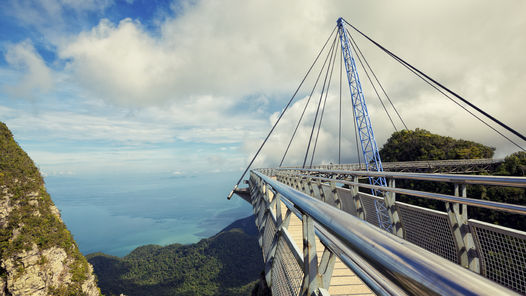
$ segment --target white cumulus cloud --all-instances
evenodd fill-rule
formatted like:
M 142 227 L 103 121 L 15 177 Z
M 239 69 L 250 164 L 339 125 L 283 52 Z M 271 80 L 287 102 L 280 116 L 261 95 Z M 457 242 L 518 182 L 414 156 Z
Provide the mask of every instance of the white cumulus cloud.
M 46 65 L 43 59 L 37 52 L 30 41 L 26 40 L 17 44 L 8 45 L 5 57 L 8 64 L 22 73 L 18 82 L 13 85 L 6 85 L 4 86 L 7 92 L 16 97 L 23 98 L 32 98 L 38 92 L 48 92 L 53 86 L 52 72 Z

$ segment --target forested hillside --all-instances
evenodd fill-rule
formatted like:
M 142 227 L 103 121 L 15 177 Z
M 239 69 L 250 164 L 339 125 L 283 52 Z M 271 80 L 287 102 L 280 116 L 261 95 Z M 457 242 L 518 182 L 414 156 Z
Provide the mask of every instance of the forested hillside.
M 38 295 L 64 295 L 100 295 L 91 267 L 80 252 L 72 236 L 61 219 L 60 214 L 46 190 L 43 179 L 38 169 L 30 158 L 15 141 L 12 134 L 4 123 L 0 122 L 0 295 Z
M 155 245 L 150 245 L 139 247 L 123 258 L 111 256 L 100 253 L 92 254 L 87 256 L 99 279 L 99 285 L 103 293 L 108 296 L 115 295 L 122 293 L 128 296 L 139 296 L 154 295 L 158 296 L 169 295 L 250 295 L 264 269 L 261 251 L 257 241 L 257 233 L 253 216 L 235 222 L 213 237 L 202 240 L 195 244 L 186 245 L 174 244 L 163 247 Z
M 432 133 L 426 130 L 417 128 L 416 130 L 403 130 L 393 133 L 384 145 L 380 151 L 381 160 L 386 162 L 403 161 L 439 160 L 454 159 L 465 159 L 488 158 L 493 157 L 495 148 L 490 147 L 471 141 L 442 136 Z
M 422 129 L 416 129 L 415 131 L 405 130 L 394 133 L 387 141 L 380 151 L 381 156 L 383 161 L 404 161 L 458 159 L 489 158 L 493 156 L 494 149 L 475 142 L 455 139 L 434 134 Z M 467 197 L 514 204 L 526 205 L 526 189 L 518 188 L 472 185 L 467 185 Z M 468 207 L 469 217 L 480 220 L 526 231 L 526 219 L 520 215 L 510 214 L 488 210 Z M 516 152 L 506 157 L 503 163 L 493 171 L 481 172 L 485 174 L 509 176 L 526 176 L 526 152 Z M 447 183 L 406 180 L 397 180 L 397 187 L 454 195 L 454 189 L 452 184 Z M 416 205 L 445 211 L 444 202 L 435 201 L 401 195 L 397 195 L 397 200 Z

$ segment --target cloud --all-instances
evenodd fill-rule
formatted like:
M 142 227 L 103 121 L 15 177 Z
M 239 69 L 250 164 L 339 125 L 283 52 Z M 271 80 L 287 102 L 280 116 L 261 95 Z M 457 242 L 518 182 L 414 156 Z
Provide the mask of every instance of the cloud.
M 30 41 L 28 40 L 16 44 L 8 46 L 6 51 L 5 58 L 7 62 L 11 67 L 16 69 L 23 73 L 19 81 L 14 85 L 5 85 L 4 87 L 7 92 L 12 95 L 19 98 L 33 98 L 36 93 L 45 92 L 49 91 L 53 85 L 52 73 L 45 63 L 41 56 L 38 54 Z
M 104 104 L 100 106 L 91 106 L 87 104 L 78 104 L 76 108 L 90 111 L 86 113 L 69 110 L 52 110 L 46 109 L 35 112 L 4 107 L 0 107 L 0 117 L 8 123 L 10 128 L 14 129 L 22 135 L 21 140 L 64 141 L 101 142 L 127 146 L 138 146 L 152 144 L 165 144 L 179 142 L 211 144 L 237 144 L 246 139 L 252 139 L 258 137 L 266 128 L 265 121 L 260 119 L 241 114 L 230 114 L 226 112 L 215 112 L 205 109 L 199 112 L 212 98 L 201 98 L 187 103 L 183 106 L 174 103 L 163 109 L 155 107 L 144 108 L 140 110 L 123 112 Z
M 41 116 L 55 127 L 46 131 L 59 137 L 92 140 L 111 139 L 125 145 L 179 141 L 189 143 L 241 145 L 246 157 L 228 157 L 237 166 L 247 163 L 277 116 L 274 112 L 283 106 L 333 28 L 338 17 L 342 16 L 391 50 L 493 115 L 524 133 L 526 129 L 522 113 L 515 106 L 521 106 L 526 90 L 526 60 L 522 57 L 526 49 L 526 19 L 522 17 L 526 2 L 510 0 L 500 6 L 491 1 L 409 1 L 386 3 L 347 1 L 270 1 L 188 1 L 177 5 L 177 12 L 170 12 L 152 23 L 159 26 L 153 29 L 133 19 L 124 19 L 116 23 L 103 18 L 96 26 L 54 40 L 59 59 L 67 65 L 62 73 L 66 82 L 83 88 L 74 98 L 83 103 L 104 101 L 100 106 L 110 110 L 97 115 L 76 114 L 83 112 L 48 113 Z M 415 78 L 406 70 L 355 34 L 357 41 L 410 128 L 422 127 L 436 133 L 478 141 L 498 148 L 498 156 L 516 150 L 475 120 Z M 263 152 L 258 165 L 275 164 L 279 161 L 304 103 L 304 99 L 294 104 Z M 326 111 L 326 125 L 322 126 L 316 162 L 333 162 L 337 159 L 336 104 L 332 103 Z M 393 131 L 373 93 L 362 74 L 362 81 L 377 140 L 380 145 Z M 310 107 L 287 161 L 291 164 L 302 162 L 315 110 Z M 49 1 L 42 16 L 28 11 L 27 17 L 41 23 L 40 17 L 49 18 L 53 10 L 63 13 L 77 5 L 78 9 L 98 9 L 81 2 Z M 343 144 L 345 161 L 356 161 L 351 111 L 347 109 L 345 115 L 347 132 Z M 220 161 L 222 156 L 216 157 L 212 153 L 200 158 L 195 149 L 191 154 L 197 162 Z M 315 71 L 299 96 L 304 97 Z M 102 11 L 111 2 L 100 2 L 99 7 Z M 31 118 L 32 125 L 45 122 Z M 130 114 L 122 117 L 121 106 Z
M 60 58 L 72 60 L 68 66 L 77 76 L 77 80 L 89 90 L 93 90 L 97 94 L 104 98 L 116 101 L 125 105 L 130 102 L 136 102 L 140 105 L 147 105 L 161 97 L 170 96 L 175 91 L 174 86 L 170 84 L 173 69 L 177 61 L 177 57 L 172 56 L 175 60 L 170 58 L 168 51 L 158 46 L 155 40 L 145 33 L 141 27 L 140 23 L 124 18 L 117 27 L 107 20 L 102 20 L 99 25 L 88 32 L 81 33 L 76 40 L 60 50 Z
M 70 43 L 60 48 L 60 57 L 69 60 L 69 69 L 73 70 L 78 80 L 89 90 L 94 90 L 103 97 L 118 103 L 143 105 L 172 100 L 183 100 L 205 95 L 226 96 L 239 99 L 244 96 L 264 92 L 270 95 L 283 92 L 290 92 L 291 82 L 296 83 L 300 72 L 305 68 L 303 56 L 311 60 L 312 52 L 303 49 L 319 46 L 318 32 L 328 33 L 326 26 L 319 26 L 313 34 L 314 38 L 305 38 L 302 25 L 318 19 L 307 15 L 320 7 L 309 7 L 304 18 L 297 18 L 301 23 L 285 27 L 282 21 L 276 22 L 269 21 L 268 17 L 275 13 L 275 9 L 262 3 L 231 1 L 220 3 L 205 1 L 186 7 L 184 13 L 160 23 L 160 37 L 145 30 L 138 21 L 126 19 L 115 25 L 104 19 L 94 29 L 82 33 Z M 294 12 L 294 6 L 287 6 L 281 14 Z M 290 59 L 290 52 L 300 56 L 296 59 Z M 311 23 L 309 29 L 315 29 Z
M 399 55 L 499 118 L 507 118 L 509 124 L 525 130 L 520 114 L 509 107 L 520 102 L 526 87 L 522 82 L 526 76 L 526 60 L 519 58 L 526 49 L 526 21 L 519 15 L 526 7 L 522 1 L 509 1 L 509 5 L 494 5 L 492 1 L 434 2 L 405 1 L 402 6 L 398 3 L 386 3 L 295 1 L 198 1 L 186 6 L 176 17 L 162 19 L 159 24 L 160 32 L 153 33 L 147 30 L 137 21 L 126 19 L 117 24 L 103 19 L 95 28 L 82 33 L 60 48 L 60 56 L 69 61 L 68 65 L 79 82 L 88 90 L 113 103 L 135 106 L 161 105 L 167 102 L 183 102 L 206 96 L 227 99 L 231 110 L 251 96 L 260 94 L 281 98 L 291 93 L 338 18 L 342 16 Z M 438 100 L 434 107 L 450 112 L 450 106 L 404 69 L 355 34 L 358 41 L 386 88 L 408 118 L 413 116 L 410 110 L 414 103 L 421 101 Z M 225 110 L 204 106 L 199 112 L 221 112 Z M 467 116 L 454 123 L 462 126 Z M 367 103 L 377 106 L 374 96 Z M 372 93 L 369 87 L 366 91 L 370 98 Z M 441 114 L 430 112 L 437 119 Z M 417 127 L 422 122 L 413 121 Z

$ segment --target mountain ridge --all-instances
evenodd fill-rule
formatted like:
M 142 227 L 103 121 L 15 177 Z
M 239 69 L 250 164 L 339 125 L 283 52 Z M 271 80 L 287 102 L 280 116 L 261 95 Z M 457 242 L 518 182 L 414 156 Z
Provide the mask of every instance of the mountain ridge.
M 55 206 L 46 190 L 42 176 L 33 162 L 21 147 L 17 144 L 8 128 L 4 123 L 0 122 L 0 278 L 0 296 L 51 295 L 86 295 L 91 296 L 100 295 L 91 266 L 81 254 L 71 234 L 67 229 L 60 216 L 60 212 Z
M 92 264 L 99 279 L 99 284 L 104 294 L 110 296 L 122 293 L 128 296 L 145 295 L 250 295 L 259 280 L 264 267 L 261 252 L 257 240 L 257 229 L 254 223 L 254 215 L 235 221 L 216 234 L 193 244 L 173 244 L 165 246 L 153 245 L 140 246 L 122 258 L 101 253 L 95 253 L 87 255 L 88 261 Z

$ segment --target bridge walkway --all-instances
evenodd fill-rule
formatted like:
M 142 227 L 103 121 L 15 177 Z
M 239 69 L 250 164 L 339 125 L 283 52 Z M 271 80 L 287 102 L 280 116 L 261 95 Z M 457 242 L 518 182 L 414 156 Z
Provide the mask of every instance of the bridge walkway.
M 330 295 L 335 296 L 364 296 L 375 295 L 363 281 L 356 275 L 337 257 L 336 261 L 331 279 L 329 290 Z M 287 229 L 290 233 L 291 237 L 301 251 L 303 249 L 302 221 L 294 215 L 291 215 L 289 225 Z M 318 259 L 318 265 L 321 258 L 325 247 L 316 236 L 316 251 Z M 286 216 L 287 207 L 282 201 L 281 206 L 282 217 Z

